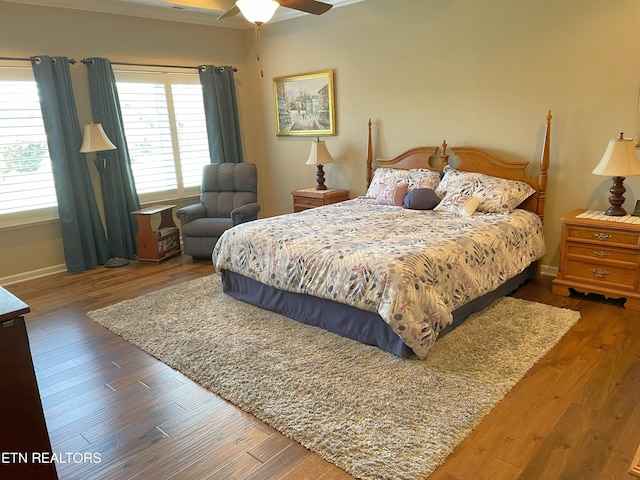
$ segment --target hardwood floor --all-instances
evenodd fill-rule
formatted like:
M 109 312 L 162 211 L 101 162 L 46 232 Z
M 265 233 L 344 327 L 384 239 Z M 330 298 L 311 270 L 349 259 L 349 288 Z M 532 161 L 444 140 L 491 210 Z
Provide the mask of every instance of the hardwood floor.
M 27 326 L 45 415 L 54 452 L 91 454 L 84 460 L 57 464 L 60 479 L 283 479 L 345 479 L 351 476 L 211 393 L 90 320 L 86 312 L 166 286 L 213 273 L 211 263 L 181 256 L 158 265 L 138 262 L 116 269 L 100 268 L 80 274 L 60 274 L 5 287 L 31 306 Z M 549 277 L 521 287 L 513 296 L 582 311 L 581 321 L 535 366 L 436 471 L 429 480 L 576 479 L 625 479 L 640 440 L 640 313 L 629 312 L 615 304 L 588 300 L 584 297 L 558 297 L 551 293 Z

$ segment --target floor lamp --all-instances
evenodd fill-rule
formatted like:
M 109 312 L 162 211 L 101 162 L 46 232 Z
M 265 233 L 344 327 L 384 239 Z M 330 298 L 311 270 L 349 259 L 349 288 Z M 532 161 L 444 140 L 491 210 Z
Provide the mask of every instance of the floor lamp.
M 117 148 L 109 139 L 103 129 L 101 124 L 92 123 L 84 126 L 83 142 L 80 149 L 80 153 L 96 153 L 96 157 L 94 161 L 95 165 L 101 176 L 103 189 L 103 200 L 104 198 L 104 182 L 103 173 L 106 167 L 106 160 L 100 153 L 104 151 L 113 150 Z M 120 267 L 129 264 L 129 259 L 118 257 L 108 259 L 104 264 L 105 267 L 110 268 Z

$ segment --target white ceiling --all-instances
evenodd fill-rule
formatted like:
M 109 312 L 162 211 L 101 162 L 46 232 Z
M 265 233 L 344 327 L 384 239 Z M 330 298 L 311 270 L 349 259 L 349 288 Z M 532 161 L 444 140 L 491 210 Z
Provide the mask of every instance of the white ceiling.
M 126 15 L 157 19 L 241 29 L 252 28 L 252 24 L 240 15 L 217 21 L 217 17 L 234 5 L 234 0 L 176 0 L 176 4 L 169 0 L 5 0 L 16 3 L 90 11 L 95 12 Z M 270 23 L 287 19 L 306 14 L 289 8 L 279 7 Z M 359 2 L 364 0 L 320 0 L 336 7 Z

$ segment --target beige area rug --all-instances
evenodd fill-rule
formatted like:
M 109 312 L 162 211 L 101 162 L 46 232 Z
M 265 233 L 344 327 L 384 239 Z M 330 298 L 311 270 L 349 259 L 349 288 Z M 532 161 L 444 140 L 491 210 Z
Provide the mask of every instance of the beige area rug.
M 423 479 L 428 477 L 541 356 L 547 352 L 579 318 L 578 312 L 507 297 L 499 300 L 438 341 L 426 360 L 401 359 L 382 351 L 235 300 L 222 293 L 218 275 L 211 275 L 88 313 L 92 319 L 260 419 L 356 477 L 364 479 Z

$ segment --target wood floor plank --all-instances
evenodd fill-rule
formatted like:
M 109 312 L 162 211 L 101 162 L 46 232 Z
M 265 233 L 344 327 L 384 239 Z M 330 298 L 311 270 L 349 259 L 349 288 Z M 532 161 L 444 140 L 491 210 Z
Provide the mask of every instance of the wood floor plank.
M 110 478 L 118 480 L 126 474 L 126 478 L 145 477 L 169 478 L 174 475 L 178 475 L 182 478 L 199 478 L 187 476 L 183 471 L 197 462 L 197 468 L 202 468 L 208 471 L 214 471 L 235 456 L 237 452 L 222 447 L 231 444 L 240 438 L 247 439 L 247 445 L 251 445 L 265 434 L 259 433 L 245 437 L 246 432 L 254 429 L 254 424 L 241 415 L 237 415 L 229 419 L 213 416 L 189 431 L 182 431 L 175 435 L 166 437 L 149 448 L 130 457 L 108 473 L 98 476 L 100 480 Z M 199 462 L 211 452 L 220 450 L 218 455 L 208 458 L 206 462 Z
M 258 468 L 244 477 L 244 480 L 259 480 L 276 478 L 280 478 L 288 473 L 292 470 L 309 456 L 310 452 L 300 445 L 296 443 L 290 442 L 286 448 L 265 462 Z
M 231 437 L 217 448 L 211 449 L 197 458 L 187 467 L 169 478 L 217 478 L 223 480 L 243 477 L 261 466 L 262 462 L 251 455 L 247 451 L 267 438 L 268 434 L 253 425 L 251 428 L 236 437 Z

